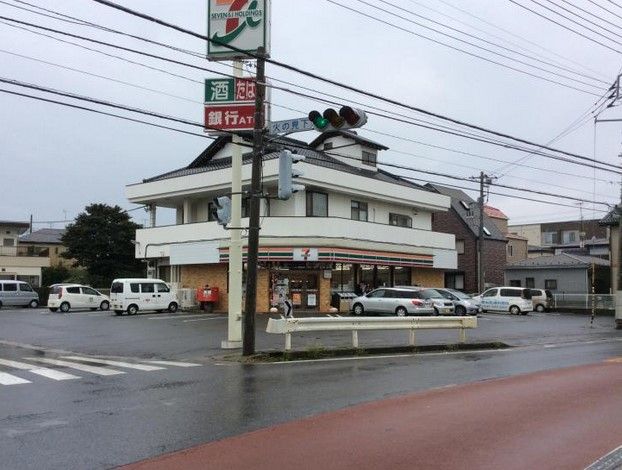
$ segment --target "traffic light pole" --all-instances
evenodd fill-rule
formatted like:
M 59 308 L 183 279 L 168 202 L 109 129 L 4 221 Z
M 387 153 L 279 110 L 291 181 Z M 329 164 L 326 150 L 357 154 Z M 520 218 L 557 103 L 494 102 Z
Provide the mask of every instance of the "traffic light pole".
M 236 134 L 232 134 L 232 167 L 230 236 L 229 257 L 229 270 L 228 277 L 229 281 L 228 298 L 228 328 L 227 339 L 222 341 L 221 345 L 222 349 L 231 349 L 240 348 L 242 344 L 242 327 L 241 323 L 242 313 L 242 268 L 241 211 L 242 151 L 243 139 Z M 237 60 L 233 62 L 234 77 L 241 78 L 243 74 L 243 61 Z
M 250 210 L 250 216 L 248 242 L 246 297 L 243 319 L 243 356 L 253 355 L 255 351 L 255 323 L 259 235 L 261 184 L 262 152 L 264 132 L 265 65 L 264 56 L 266 51 L 261 46 L 257 51 L 256 97 L 255 104 L 255 117 L 251 185 Z

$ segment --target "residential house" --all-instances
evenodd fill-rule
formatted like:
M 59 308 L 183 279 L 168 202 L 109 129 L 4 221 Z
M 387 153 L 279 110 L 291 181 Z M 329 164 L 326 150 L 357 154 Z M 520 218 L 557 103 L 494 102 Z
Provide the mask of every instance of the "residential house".
M 614 208 L 604 217 L 599 221 L 600 225 L 607 230 L 608 236 L 610 242 L 609 249 L 609 256 L 611 268 L 610 272 L 612 291 L 622 290 L 622 280 L 619 285 L 620 268 L 620 215 L 618 212 L 618 208 Z
M 583 256 L 567 253 L 528 259 L 511 263 L 505 269 L 505 283 L 512 286 L 549 289 L 553 294 L 565 293 L 570 294 L 590 294 L 594 288 L 594 293 L 607 295 L 610 291 L 609 261 L 598 257 Z
M 583 245 L 581 243 L 592 238 L 599 239 L 607 238 L 607 233 L 605 227 L 599 225 L 599 220 L 595 219 L 593 220 L 579 220 L 517 225 L 509 225 L 508 230 L 519 235 L 527 238 L 529 245 L 536 247 L 552 247 L 562 250 L 566 247 Z
M 65 229 L 44 228 L 21 236 L 19 239 L 19 246 L 24 247 L 28 253 L 40 256 L 48 256 L 50 260 L 50 266 L 62 266 L 71 267 L 73 261 L 62 257 L 61 254 L 67 250 L 63 245 L 61 239 L 65 232 Z
M 484 207 L 485 214 L 493 221 L 505 236 L 507 240 L 506 251 L 506 262 L 509 263 L 528 258 L 528 239 L 515 233 L 509 232 L 508 225 L 508 217 L 499 209 L 486 204 Z
M 471 293 L 478 292 L 478 267 L 477 244 L 479 233 L 479 205 L 463 191 L 430 183 L 428 187 L 451 198 L 451 206 L 449 211 L 434 214 L 432 225 L 434 231 L 455 234 L 456 248 L 458 256 L 458 263 L 456 271 L 448 271 L 445 275 L 445 287 L 451 287 Z M 506 248 L 507 240 L 504 234 L 491 217 L 484 212 L 483 266 L 485 287 L 504 285 L 504 269 L 506 262 Z
M 273 195 L 260 200 L 261 220 L 257 293 L 258 311 L 266 311 L 277 302 L 277 285 L 285 287 L 296 308 L 324 312 L 329 311 L 332 294 L 341 291 L 355 292 L 360 284 L 375 286 L 411 285 L 444 286 L 445 272 L 457 268 L 454 234 L 435 232 L 432 227 L 432 214 L 447 211 L 451 202 L 447 196 L 378 168 L 376 155 L 387 147 L 348 131 L 322 134 L 310 144 L 290 138 L 270 137 L 263 157 L 262 185 L 264 193 Z M 216 308 L 227 310 L 229 233 L 214 220 L 210 210 L 210 201 L 231 191 L 231 136 L 220 136 L 186 167 L 146 179 L 139 183 L 127 186 L 126 193 L 130 202 L 149 205 L 155 227 L 138 229 L 136 233 L 136 257 L 146 260 L 157 276 L 182 287 L 195 287 L 207 284 L 220 289 L 222 302 Z M 291 148 L 306 158 L 295 166 L 304 173 L 297 181 L 306 188 L 285 201 L 276 199 L 278 176 L 278 156 L 282 148 Z M 176 209 L 176 224 L 171 226 L 157 226 L 157 211 L 160 207 Z M 251 173 L 251 154 L 243 155 L 242 176 L 244 189 L 248 189 Z M 244 208 L 242 226 L 247 227 L 250 221 Z M 252 140 L 250 134 L 243 134 L 248 143 Z
M 19 246 L 19 237 L 27 231 L 30 227 L 29 222 L 11 221 L 0 221 L 0 231 L 2 242 L 0 249 L 0 279 L 9 280 L 20 280 L 28 282 L 34 286 L 41 286 L 41 268 L 50 266 L 50 259 L 46 256 L 40 256 L 39 253 L 31 252 L 25 247 Z

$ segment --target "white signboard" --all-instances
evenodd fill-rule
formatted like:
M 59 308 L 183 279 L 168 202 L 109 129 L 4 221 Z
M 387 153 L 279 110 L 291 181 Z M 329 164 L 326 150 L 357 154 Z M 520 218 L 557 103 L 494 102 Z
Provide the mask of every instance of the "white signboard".
M 270 129 L 270 134 L 287 134 L 312 130 L 314 130 L 314 126 L 308 118 L 299 118 L 297 119 L 293 119 L 271 122 L 269 127 Z
M 312 261 L 310 262 L 318 261 L 319 257 L 318 256 L 318 248 L 295 248 L 293 252 L 293 261 Z
M 256 53 L 257 49 L 263 46 L 268 57 L 270 50 L 270 0 L 208 0 L 208 36 L 211 40 L 208 43 L 207 57 L 211 60 L 230 60 L 238 58 L 249 58 L 244 54 L 233 50 L 226 46 L 231 46 L 246 52 Z
M 220 262 L 219 243 L 217 242 L 195 242 L 191 243 L 170 244 L 170 265 L 176 265 L 201 264 L 216 264 Z

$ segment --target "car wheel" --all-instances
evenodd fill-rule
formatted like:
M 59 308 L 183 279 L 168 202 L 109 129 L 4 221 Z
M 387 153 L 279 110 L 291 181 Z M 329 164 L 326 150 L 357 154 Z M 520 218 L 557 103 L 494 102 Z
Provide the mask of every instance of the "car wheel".
M 400 307 L 397 308 L 395 312 L 397 316 L 402 317 L 403 317 L 407 316 L 407 312 L 406 308 L 400 306 Z
M 114 311 L 117 316 L 118 316 L 122 315 L 123 311 L 124 310 L 116 310 Z
M 62 304 L 61 302 L 60 308 L 61 312 L 65 313 L 69 312 L 70 308 L 70 304 L 67 302 L 63 302 Z
M 519 307 L 514 305 L 510 307 L 509 312 L 512 314 L 517 315 L 521 313 L 521 311 Z
M 39 301 L 34 299 L 29 303 L 29 307 L 32 308 L 37 308 L 39 305 Z
M 133 305 L 128 306 L 127 311 L 128 315 L 133 315 L 137 314 L 138 310 L 138 308 L 135 304 L 131 304 Z
M 455 314 L 459 316 L 463 316 L 466 315 L 466 308 L 463 306 L 459 305 L 455 307 Z
M 174 302 L 171 302 L 168 307 L 168 311 L 171 313 L 175 313 L 178 309 L 178 304 Z
M 541 313 L 545 312 L 545 306 L 541 304 L 537 304 L 535 309 L 536 309 L 537 312 Z
M 362 304 L 361 304 L 358 303 L 353 306 L 353 314 L 357 316 L 360 316 L 364 314 L 364 308 Z
M 109 310 L 110 306 L 109 302 L 107 301 L 102 301 L 99 308 L 101 309 L 99 310 L 105 311 Z
M 59 309 L 55 307 L 51 307 L 48 309 L 52 312 L 55 312 Z

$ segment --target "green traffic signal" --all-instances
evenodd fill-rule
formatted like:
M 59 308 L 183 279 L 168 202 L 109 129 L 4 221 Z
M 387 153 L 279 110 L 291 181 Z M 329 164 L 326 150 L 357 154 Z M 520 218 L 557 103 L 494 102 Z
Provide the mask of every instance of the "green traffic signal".
M 308 116 L 309 119 L 317 129 L 324 129 L 328 126 L 329 122 L 329 120 L 325 118 L 317 111 L 311 111 Z

